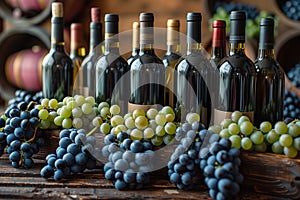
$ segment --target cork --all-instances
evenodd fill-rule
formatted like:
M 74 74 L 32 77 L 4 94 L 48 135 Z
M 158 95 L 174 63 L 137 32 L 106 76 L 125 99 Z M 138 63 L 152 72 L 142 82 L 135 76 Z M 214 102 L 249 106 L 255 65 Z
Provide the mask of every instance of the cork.
M 59 2 L 53 2 L 52 5 L 52 16 L 55 17 L 63 17 L 63 3 Z
M 99 7 L 95 7 L 91 8 L 91 21 L 94 22 L 100 22 L 101 20 L 101 11 Z

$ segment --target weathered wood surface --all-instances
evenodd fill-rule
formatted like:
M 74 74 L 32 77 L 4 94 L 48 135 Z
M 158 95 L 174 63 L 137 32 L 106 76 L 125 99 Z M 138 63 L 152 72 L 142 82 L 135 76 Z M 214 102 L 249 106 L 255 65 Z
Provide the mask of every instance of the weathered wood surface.
M 43 155 L 36 156 L 40 159 L 35 159 L 35 164 L 34 168 L 29 170 L 12 168 L 6 154 L 0 160 L 0 198 L 11 199 L 210 199 L 208 195 L 208 189 L 204 186 L 200 184 L 192 191 L 185 191 L 177 190 L 174 185 L 168 181 L 166 170 L 162 170 L 151 175 L 151 183 L 147 189 L 136 191 L 119 191 L 114 188 L 111 182 L 105 180 L 101 166 L 97 170 L 88 171 L 84 174 L 74 175 L 68 179 L 58 183 L 53 180 L 46 180 L 39 175 L 40 170 L 44 165 Z M 300 166 L 299 160 L 293 160 L 268 154 L 244 153 L 242 157 L 244 164 L 242 170 L 246 178 L 242 188 L 242 190 L 238 199 L 250 200 L 259 199 L 299 199 L 299 168 L 294 168 L 295 165 Z M 261 162 L 266 164 L 257 166 Z

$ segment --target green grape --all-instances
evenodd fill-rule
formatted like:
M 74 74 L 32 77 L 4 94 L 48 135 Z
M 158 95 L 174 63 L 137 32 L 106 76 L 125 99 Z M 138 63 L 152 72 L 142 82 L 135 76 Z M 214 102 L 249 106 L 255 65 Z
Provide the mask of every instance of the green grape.
M 243 137 L 241 140 L 241 147 L 245 150 L 250 150 L 252 148 L 253 144 L 250 138 L 248 137 Z
M 248 121 L 250 121 L 249 117 L 245 116 L 241 116 L 238 121 L 238 125 L 240 126 L 243 122 Z
M 82 110 L 84 114 L 88 115 L 89 114 L 93 111 L 92 105 L 88 103 L 84 103 L 82 106 Z
M 136 128 L 132 130 L 130 134 L 130 138 L 133 140 L 141 140 L 143 137 L 143 132 L 140 130 Z
M 154 130 L 151 128 L 149 127 L 145 129 L 143 133 L 145 139 L 150 139 L 154 137 L 155 135 Z
M 100 127 L 103 122 L 101 117 L 95 117 L 92 122 L 93 126 L 96 127 Z
M 233 135 L 229 137 L 230 142 L 231 140 L 232 145 L 230 145 L 234 148 L 236 148 L 240 149 L 241 147 L 241 137 L 238 135 Z
M 70 111 L 71 110 L 79 106 L 77 102 L 74 100 L 70 101 L 67 103 L 67 107 Z
M 168 135 L 168 134 L 164 136 L 163 139 L 164 144 L 169 145 L 167 144 L 172 144 L 174 142 L 175 136 L 176 135 Z
M 288 130 L 286 123 L 282 121 L 278 121 L 278 123 L 277 121 L 274 127 L 275 131 L 279 134 L 285 134 L 289 131 Z
M 255 145 L 254 146 L 254 150 L 257 152 L 262 152 L 260 153 L 266 152 L 267 148 L 267 146 L 265 142 L 263 142 L 263 143 Z
M 293 137 L 294 137 L 294 138 L 299 136 L 300 134 L 300 127 L 299 126 L 295 124 L 291 124 L 288 128 L 288 134 Z
M 116 115 L 112 117 L 110 123 L 111 121 L 111 125 L 114 127 L 117 127 L 115 126 L 120 125 L 124 123 L 124 121 L 123 117 L 119 115 Z
M 284 134 L 280 136 L 279 141 L 280 144 L 285 147 L 289 147 L 293 144 L 293 140 L 292 136 L 291 136 L 287 134 Z
M 107 123 L 102 123 L 100 127 L 100 132 L 102 132 L 104 134 L 108 134 L 109 133 L 111 128 L 109 124 Z
M 85 101 L 91 105 L 94 105 L 95 103 L 95 98 L 91 96 L 89 96 L 85 98 Z
M 272 144 L 277 141 L 278 141 L 279 137 L 279 134 L 273 129 L 267 133 L 267 137 L 266 138 L 268 143 Z
M 115 130 L 115 127 L 112 127 L 110 131 L 110 133 L 116 136 L 117 134 Z
M 167 122 L 171 122 L 174 121 L 175 117 L 175 113 L 173 108 L 169 106 L 166 106 L 162 108 L 161 113 L 165 114 L 166 116 Z
M 51 109 L 57 109 L 58 107 L 58 101 L 56 99 L 52 99 L 48 101 L 50 102 L 48 104 Z
M 59 108 L 58 107 L 57 111 L 56 111 L 59 116 L 62 108 L 63 107 Z
M 137 126 L 135 126 L 135 122 L 132 117 L 127 117 L 129 118 L 125 119 L 125 126 L 129 129 L 133 129 Z
M 48 118 L 49 114 L 49 112 L 45 109 L 41 109 L 38 113 L 38 117 L 42 120 L 46 120 Z
M 47 106 L 48 108 L 49 103 L 49 99 L 47 98 L 45 98 L 41 100 L 41 105 L 46 108 Z
M 272 127 L 272 124 L 270 123 L 271 122 L 265 121 L 261 123 L 260 126 L 260 130 L 264 133 L 269 133 L 267 132 L 271 131 Z
M 235 111 L 231 114 L 231 118 L 233 122 L 237 123 L 242 115 L 244 115 L 239 111 Z
M 246 136 L 248 136 L 253 132 L 253 128 L 254 128 L 251 122 L 249 121 L 245 121 L 241 123 L 240 128 L 240 132 Z
M 169 122 L 173 122 L 175 119 L 175 115 L 171 114 L 166 114 L 166 121 Z
M 64 105 L 67 105 L 70 101 L 74 101 L 75 100 L 74 97 L 66 97 L 66 101 L 65 101 Z
M 100 116 L 106 118 L 108 114 L 109 115 L 110 114 L 110 110 L 109 107 L 105 107 L 101 108 L 100 112 Z
M 38 110 L 41 110 L 45 108 L 41 105 L 37 105 L 34 107 Z
M 56 117 L 58 116 L 56 112 L 55 111 L 51 111 L 48 116 L 47 120 L 51 122 L 53 122 Z
M 296 138 L 295 137 L 293 144 L 294 147 L 299 151 L 300 151 L 300 137 Z
M 260 144 L 264 142 L 264 136 L 262 132 L 257 130 L 253 132 L 250 136 L 251 141 L 255 144 L 258 145 L 256 144 Z
M 158 125 L 157 124 L 155 120 L 154 119 L 150 119 L 152 120 L 149 120 L 149 127 L 153 129 L 154 131 Z
M 159 146 L 163 144 L 163 137 L 157 136 L 153 136 L 155 137 L 151 139 L 151 143 L 155 146 Z
M 273 146 L 271 147 L 272 151 L 273 152 L 277 154 L 282 154 L 283 153 L 283 149 L 284 147 L 278 142 L 280 141 L 277 141 L 271 145 Z
M 220 126 L 223 128 L 221 129 L 228 128 L 229 125 L 233 122 L 232 119 L 226 118 L 222 120 L 220 124 Z
M 158 136 L 162 136 L 161 137 L 165 135 L 165 133 L 164 126 L 158 125 L 155 130 L 155 134 Z
M 139 116 L 145 116 L 145 111 L 141 109 L 138 109 L 134 110 L 132 115 L 133 117 L 133 119 L 135 119 Z
M 57 107 L 57 109 L 63 107 L 63 102 L 58 102 Z
M 231 123 L 228 128 L 230 134 L 233 135 L 238 135 L 240 132 L 240 130 L 239 126 L 235 123 Z
M 156 115 L 155 120 L 158 125 L 163 126 L 164 126 L 166 122 L 166 118 L 165 114 L 160 113 Z
M 66 118 L 64 119 L 63 119 L 62 123 L 62 127 L 66 129 L 70 129 L 72 126 L 72 119 L 70 118 Z
M 127 129 L 125 125 L 122 124 L 115 127 L 115 133 L 117 136 L 118 133 L 127 131 Z
M 69 109 L 65 106 L 63 106 L 60 110 L 60 116 L 62 116 L 64 118 L 69 118 L 70 117 L 72 113 L 70 109 Z
M 208 130 L 213 132 L 217 134 L 219 134 L 221 131 L 222 130 L 221 126 L 217 125 L 212 125 L 214 126 L 210 126 L 208 129 Z
M 126 119 L 131 117 L 132 119 L 132 113 L 129 113 L 125 114 L 123 118 L 124 118 L 125 121 Z
M 120 114 L 120 107 L 117 105 L 112 105 L 110 108 L 110 112 L 112 115 L 116 115 Z
M 82 106 L 85 102 L 85 97 L 81 95 L 79 95 L 75 97 L 75 100 L 78 106 Z
M 54 118 L 54 124 L 57 126 L 62 126 L 62 122 L 64 118 L 60 116 L 58 116 Z
M 44 129 L 48 129 L 51 123 L 49 122 L 51 121 L 45 120 L 41 120 L 40 123 L 40 128 Z
M 144 116 L 137 116 L 139 117 L 135 118 L 135 125 L 138 129 L 142 130 L 146 128 L 148 125 L 148 119 Z
M 83 124 L 83 122 L 81 118 L 74 118 L 72 122 L 73 127 L 77 129 L 78 129 L 82 128 Z
M 72 111 L 72 116 L 75 118 L 80 118 L 83 114 L 82 110 L 80 109 L 82 108 L 77 107 L 73 109 L 72 109 L 71 113 Z
M 229 138 L 231 135 L 228 130 L 228 128 L 224 128 L 226 129 L 222 129 L 219 134 L 221 138 Z
M 106 102 L 102 102 L 98 105 L 98 109 L 100 112 L 102 108 L 107 107 L 109 108 L 110 107 L 108 103 Z
M 191 124 L 192 124 L 197 121 L 199 122 L 200 120 L 200 115 L 196 113 L 188 113 L 186 117 L 187 122 Z
M 283 151 L 285 155 L 289 157 L 290 158 L 295 158 L 296 157 L 298 153 L 297 149 L 293 146 L 289 146 L 291 147 L 284 147 Z
M 166 133 L 171 135 L 175 134 L 177 128 L 175 124 L 172 122 L 167 122 L 167 123 L 164 128 Z
M 146 117 L 147 115 L 148 119 L 155 119 L 155 118 L 158 113 L 157 109 L 153 108 L 151 108 L 146 112 Z

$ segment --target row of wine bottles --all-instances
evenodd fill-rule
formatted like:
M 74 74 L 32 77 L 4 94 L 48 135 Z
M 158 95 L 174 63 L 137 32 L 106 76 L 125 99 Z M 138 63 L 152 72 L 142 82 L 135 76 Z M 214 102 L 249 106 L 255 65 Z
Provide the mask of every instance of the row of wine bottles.
M 241 111 L 257 124 L 265 120 L 275 122 L 283 118 L 284 73 L 282 69 L 274 59 L 274 21 L 270 18 L 261 19 L 260 30 L 260 39 L 257 62 L 253 63 L 245 54 L 245 29 L 246 15 L 244 11 L 233 11 L 230 16 L 230 35 L 229 39 L 230 45 L 229 55 L 226 55 L 226 35 L 225 30 L 226 22 L 222 20 L 216 20 L 213 24 L 213 35 L 211 56 L 210 60 L 204 55 L 201 43 L 201 27 L 202 17 L 200 12 L 188 12 L 186 22 L 187 26 L 187 50 L 184 55 L 180 55 L 179 35 L 179 20 L 168 20 L 167 29 L 167 52 L 161 59 L 155 54 L 154 43 L 154 17 L 152 13 L 140 13 L 139 22 L 133 22 L 133 34 L 132 55 L 127 60 L 121 56 L 119 51 L 118 26 L 119 18 L 117 14 L 105 14 L 105 34 L 104 49 L 95 47 L 101 43 L 102 26 L 100 20 L 100 8 L 92 8 L 91 12 L 90 35 L 90 51 L 83 63 L 79 62 L 82 50 L 79 46 L 71 48 L 71 58 L 64 52 L 63 33 L 63 22 L 62 3 L 54 2 L 52 6 L 52 30 L 51 34 L 52 47 L 43 62 L 43 93 L 45 97 L 61 99 L 75 91 L 85 95 L 91 95 L 96 97 L 97 101 L 107 101 L 121 105 L 124 112 L 133 110 L 137 108 L 146 109 L 163 105 L 168 105 L 175 108 L 183 114 L 190 112 L 198 112 L 201 116 L 201 120 L 204 124 L 217 123 L 237 109 Z M 72 37 L 78 38 L 79 32 Z M 73 90 L 75 86 L 77 90 Z

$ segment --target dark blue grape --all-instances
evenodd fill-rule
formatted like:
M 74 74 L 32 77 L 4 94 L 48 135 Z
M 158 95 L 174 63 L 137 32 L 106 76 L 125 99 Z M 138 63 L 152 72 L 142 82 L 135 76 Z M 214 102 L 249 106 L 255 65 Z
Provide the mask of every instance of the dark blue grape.
M 84 153 L 78 153 L 75 157 L 75 162 L 79 165 L 86 165 L 86 164 L 88 160 L 88 158 L 86 154 Z
M 25 136 L 25 132 L 24 131 L 21 127 L 17 127 L 16 129 L 15 127 L 14 134 L 17 138 L 23 138 Z
M 18 151 L 14 151 L 9 155 L 9 159 L 13 162 L 19 162 L 20 160 L 20 153 Z
M 73 142 L 72 141 L 71 139 L 67 137 L 64 137 L 60 139 L 59 142 L 59 147 L 66 149 L 67 149 L 68 145 L 69 145 Z
M 115 188 L 119 190 L 123 190 L 126 189 L 127 184 L 122 180 L 118 179 L 119 180 L 116 180 L 115 184 Z
M 130 148 L 130 150 L 134 153 L 142 152 L 143 150 L 143 146 L 142 142 L 139 141 L 139 140 L 135 140 L 131 143 Z
M 55 181 L 59 181 L 63 179 L 64 177 L 64 175 L 63 170 L 59 169 L 54 172 L 54 176 L 53 177 Z
M 69 166 L 70 166 L 74 164 L 75 163 L 75 159 L 74 155 L 70 153 L 66 153 L 62 158 L 68 167 Z
M 67 152 L 72 153 L 74 155 L 79 154 L 77 153 L 81 152 L 81 147 L 78 145 L 74 143 L 70 144 L 67 148 Z

